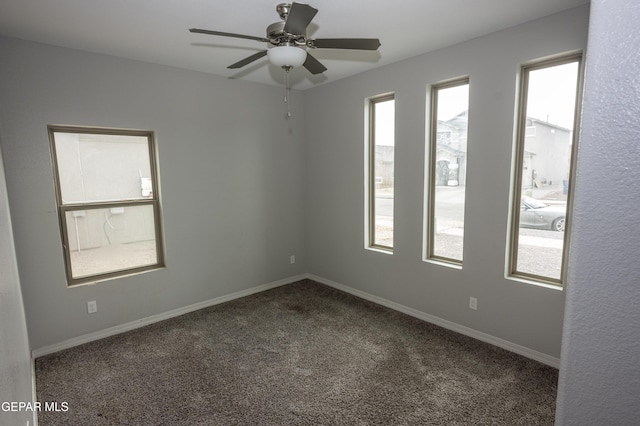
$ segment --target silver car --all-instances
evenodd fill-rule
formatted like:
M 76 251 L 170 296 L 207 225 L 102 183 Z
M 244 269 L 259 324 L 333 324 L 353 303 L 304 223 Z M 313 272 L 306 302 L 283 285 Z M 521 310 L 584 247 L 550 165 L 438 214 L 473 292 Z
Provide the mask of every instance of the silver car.
M 522 197 L 520 207 L 520 227 L 542 229 L 549 229 L 554 231 L 563 232 L 565 228 L 566 205 L 548 205 L 539 200 L 529 197 Z

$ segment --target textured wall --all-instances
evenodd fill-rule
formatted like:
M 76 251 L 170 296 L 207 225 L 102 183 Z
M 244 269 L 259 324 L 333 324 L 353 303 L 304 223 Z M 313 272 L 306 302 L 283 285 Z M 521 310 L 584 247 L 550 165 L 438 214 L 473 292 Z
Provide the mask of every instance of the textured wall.
M 640 211 L 637 206 L 640 195 L 640 68 L 640 3 L 634 0 L 592 0 L 581 139 L 579 148 L 575 202 L 574 232 L 571 241 L 570 263 L 557 412 L 557 425 L 637 425 L 640 418 L 640 273 L 638 257 L 640 250 Z
M 0 403 L 7 402 L 27 402 L 32 401 L 32 386 L 30 353 L 27 338 L 27 330 L 14 247 L 10 216 L 5 183 L 5 177 L 2 156 L 0 151 Z M 26 424 L 26 420 L 33 420 L 29 413 L 0 410 L 0 425 L 17 425 Z

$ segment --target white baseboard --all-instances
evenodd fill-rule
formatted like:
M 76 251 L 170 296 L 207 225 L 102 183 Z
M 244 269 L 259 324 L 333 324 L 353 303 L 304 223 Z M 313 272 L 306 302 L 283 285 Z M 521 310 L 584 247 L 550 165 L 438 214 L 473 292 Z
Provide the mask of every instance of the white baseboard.
M 555 368 L 559 368 L 560 363 L 560 359 L 505 340 L 476 330 L 423 312 L 377 296 L 358 290 L 336 282 L 311 274 L 307 274 L 306 278 L 310 279 L 353 295 L 372 302 L 406 314 L 419 319 L 490 344 L 537 361 Z
M 32 350 L 32 359 L 49 354 L 114 335 L 149 325 L 161 321 L 205 308 L 211 306 L 247 296 L 301 280 L 307 278 L 307 274 L 300 275 L 287 278 L 233 293 L 166 312 L 126 323 L 76 337 L 51 345 Z
M 422 320 L 496 346 L 556 368 L 560 366 L 560 359 L 476 330 L 411 308 L 400 304 L 312 274 L 307 273 L 269 283 L 176 309 L 163 313 L 80 336 L 51 345 L 36 349 L 32 351 L 32 358 L 35 358 L 138 328 L 157 322 L 212 306 L 291 283 L 307 278 L 372 302 L 406 314 Z

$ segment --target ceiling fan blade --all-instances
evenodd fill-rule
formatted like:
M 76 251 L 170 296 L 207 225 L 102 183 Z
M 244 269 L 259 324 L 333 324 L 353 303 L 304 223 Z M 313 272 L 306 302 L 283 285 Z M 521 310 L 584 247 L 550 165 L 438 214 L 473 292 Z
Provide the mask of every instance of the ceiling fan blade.
M 308 40 L 307 45 L 313 48 L 347 49 L 366 50 L 377 50 L 381 45 L 379 39 L 375 38 L 324 38 L 322 39 Z
M 194 28 L 188 30 L 193 33 L 200 33 L 204 34 L 222 36 L 229 37 L 246 39 L 253 40 L 261 42 L 269 42 L 269 39 L 253 36 L 238 34 L 224 32 L 209 30 Z
M 229 69 L 234 69 L 241 68 L 267 55 L 267 50 L 265 50 L 256 53 L 250 56 L 227 67 Z
M 307 56 L 305 61 L 303 65 L 307 70 L 313 74 L 319 74 L 327 70 L 327 68 L 314 57 L 310 54 L 307 51 Z
M 318 10 L 306 4 L 298 3 L 292 3 L 291 8 L 288 14 L 284 28 L 284 31 L 290 34 L 299 35 L 305 34 L 307 26 L 309 25 L 311 21 L 318 11 Z

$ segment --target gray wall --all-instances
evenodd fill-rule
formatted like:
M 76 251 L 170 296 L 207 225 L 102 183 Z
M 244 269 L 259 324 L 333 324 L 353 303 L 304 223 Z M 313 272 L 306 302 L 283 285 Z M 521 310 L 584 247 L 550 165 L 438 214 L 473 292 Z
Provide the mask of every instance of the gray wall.
M 294 119 L 286 121 L 281 88 L 269 86 L 5 38 L 0 38 L 0 123 L 9 198 L 31 348 L 35 350 L 65 340 L 306 272 L 303 229 L 304 213 L 304 167 L 303 110 L 298 110 Z M 56 211 L 47 129 L 47 124 L 60 124 L 147 129 L 156 131 L 166 250 L 166 269 L 87 286 L 67 289 Z M 98 314 L 87 315 L 86 302 L 97 300 Z M 302 97 L 296 92 L 293 105 L 302 105 Z M 296 255 L 297 263 L 291 266 L 288 256 Z
M 519 62 L 564 50 L 584 47 L 588 12 L 582 8 L 409 60 L 305 93 L 305 145 L 299 120 L 283 127 L 280 110 L 269 111 L 281 90 L 182 71 L 0 38 L 0 131 L 25 303 L 33 348 L 305 271 L 316 274 L 557 356 L 564 293 L 507 280 L 502 277 L 516 73 Z M 587 81 L 578 164 L 577 186 L 557 414 L 557 424 L 633 424 L 637 421 L 639 316 L 637 199 L 640 164 L 637 154 L 639 38 L 636 30 L 640 9 L 633 0 L 592 1 Z M 158 131 L 168 262 L 168 269 L 89 287 L 65 289 L 46 132 L 48 123 L 81 124 L 149 128 Z M 421 245 L 425 94 L 429 83 L 464 73 L 472 77 L 470 131 L 478 142 L 470 147 L 467 235 L 464 270 L 459 271 L 420 261 Z M 387 257 L 363 249 L 363 98 L 387 91 L 396 91 L 398 112 L 396 200 L 396 254 Z M 29 400 L 31 390 L 26 339 L 14 251 L 11 242 L 6 197 L 0 195 L 0 342 L 0 400 Z M 99 314 L 86 316 L 86 299 L 99 301 Z M 466 309 L 469 294 L 479 297 L 479 311 Z M 2 416 L 1 422 L 24 423 L 24 418 Z M 300 263 L 288 266 L 288 255 L 296 253 Z M 4 190 L 4 174 L 0 172 L 0 192 Z M 611 220 L 611 206 L 615 206 L 616 220 Z M 301 239 L 305 223 L 309 230 Z
M 634 0 L 592 0 L 581 140 L 577 168 L 578 175 L 575 199 L 575 230 L 571 242 L 574 249 L 571 253 L 557 410 L 557 425 L 637 425 L 640 418 L 640 270 L 638 259 L 640 251 L 640 214 L 638 208 L 640 189 L 640 88 L 640 34 L 637 29 L 640 18 L 640 3 Z
M 505 263 L 517 73 L 522 62 L 586 47 L 589 9 L 585 6 L 365 73 L 305 92 L 305 129 L 308 151 L 307 214 L 309 271 L 324 278 L 522 346 L 557 359 L 560 354 L 564 299 L 562 291 L 505 279 Z M 422 261 L 425 139 L 425 115 L 429 85 L 467 74 L 470 80 L 470 100 L 464 264 L 462 270 Z M 393 256 L 364 249 L 364 98 L 395 91 L 396 120 L 395 183 L 395 250 Z M 478 299 L 478 311 L 468 309 L 470 295 Z
M 5 181 L 5 176 L 1 149 L 0 151 L 0 403 L 6 402 L 19 401 L 27 402 L 32 400 L 33 395 L 31 373 L 31 364 L 25 316 L 17 266 Z M 24 412 L 8 412 L 0 411 L 0 425 L 5 426 L 25 424 L 27 420 L 33 421 L 33 416 Z

